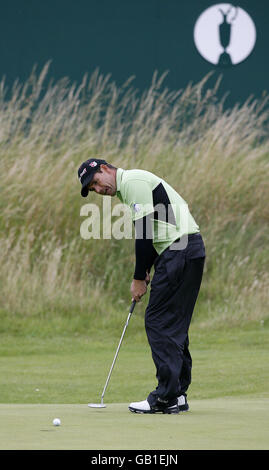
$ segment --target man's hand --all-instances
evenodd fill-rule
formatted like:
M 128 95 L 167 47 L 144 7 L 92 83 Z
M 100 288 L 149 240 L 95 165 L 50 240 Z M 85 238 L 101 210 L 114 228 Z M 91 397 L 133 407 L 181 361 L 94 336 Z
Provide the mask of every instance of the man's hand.
M 146 271 L 146 276 L 145 281 L 147 285 L 150 283 L 150 275 L 148 271 Z
M 139 302 L 141 298 L 147 291 L 147 285 L 146 280 L 139 280 L 133 279 L 132 283 L 131 284 L 131 288 L 132 300 L 134 300 L 137 302 Z

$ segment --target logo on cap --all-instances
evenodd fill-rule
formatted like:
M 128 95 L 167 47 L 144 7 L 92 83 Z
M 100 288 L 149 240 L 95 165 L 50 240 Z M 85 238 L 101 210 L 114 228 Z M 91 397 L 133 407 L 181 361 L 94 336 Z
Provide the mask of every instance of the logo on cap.
M 87 170 L 85 167 L 84 170 L 82 172 L 79 177 L 80 181 L 81 181 L 82 176 L 87 172 Z
M 97 162 L 95 161 L 91 162 L 89 165 L 92 167 L 93 167 L 97 166 Z

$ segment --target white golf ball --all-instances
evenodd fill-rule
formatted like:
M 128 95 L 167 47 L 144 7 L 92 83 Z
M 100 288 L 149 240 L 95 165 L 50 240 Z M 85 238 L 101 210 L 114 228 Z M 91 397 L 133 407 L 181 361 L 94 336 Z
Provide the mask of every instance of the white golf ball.
M 53 425 L 56 426 L 60 426 L 61 422 L 59 418 L 55 418 L 53 421 Z

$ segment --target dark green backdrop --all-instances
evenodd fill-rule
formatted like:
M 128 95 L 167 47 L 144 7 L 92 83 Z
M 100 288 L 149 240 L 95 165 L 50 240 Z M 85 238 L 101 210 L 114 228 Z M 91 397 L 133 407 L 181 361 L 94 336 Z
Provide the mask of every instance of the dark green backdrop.
M 133 86 L 142 89 L 150 85 L 154 70 L 161 72 L 169 70 L 165 84 L 174 90 L 184 87 L 191 81 L 197 82 L 210 71 L 215 70 L 217 75 L 224 74 L 219 94 L 230 91 L 229 104 L 244 100 L 252 93 L 259 96 L 264 90 L 268 90 L 269 76 L 268 48 L 269 42 L 269 0 L 241 0 L 236 4 L 247 11 L 255 22 L 257 33 L 257 40 L 254 50 L 244 62 L 228 68 L 221 68 L 212 65 L 201 57 L 195 46 L 193 38 L 193 28 L 198 17 L 204 9 L 221 1 L 195 0 L 5 0 L 1 0 L 0 21 L 0 78 L 5 75 L 8 86 L 17 78 L 25 80 L 29 75 L 35 63 L 40 70 L 48 60 L 52 60 L 49 74 L 55 79 L 67 76 L 72 80 L 80 81 L 86 72 L 90 73 L 98 67 L 103 74 L 111 73 L 113 80 L 120 85 L 132 75 L 136 76 Z

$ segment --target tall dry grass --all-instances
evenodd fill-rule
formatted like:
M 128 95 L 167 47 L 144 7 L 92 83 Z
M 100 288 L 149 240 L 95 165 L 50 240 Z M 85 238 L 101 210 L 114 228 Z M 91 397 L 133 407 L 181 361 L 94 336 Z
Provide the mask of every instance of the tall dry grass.
M 48 80 L 48 63 L 39 75 L 35 68 L 26 83 L 15 82 L 11 90 L 7 89 L 4 80 L 0 83 L 0 163 L 1 167 L 0 276 L 1 311 L 4 318 L 11 317 L 14 325 L 23 320 L 23 328 L 34 318 L 47 320 L 56 315 L 67 320 L 74 329 L 82 329 L 105 311 L 115 312 L 130 301 L 129 286 L 133 274 L 134 252 L 132 240 L 83 240 L 80 236 L 80 208 L 86 201 L 81 199 L 76 170 L 82 161 L 93 156 L 102 156 L 114 165 L 126 168 L 141 168 L 152 171 L 166 179 L 188 202 L 194 216 L 200 226 L 207 247 L 207 259 L 204 280 L 195 316 L 201 325 L 230 324 L 245 321 L 263 321 L 268 315 L 268 193 L 268 97 L 249 99 L 244 105 L 225 110 L 224 101 L 217 96 L 219 81 L 210 89 L 207 78 L 196 84 L 191 84 L 183 90 L 172 91 L 165 87 L 165 75 L 154 74 L 151 86 L 142 94 L 132 87 L 132 77 L 119 89 L 109 76 L 103 76 L 97 69 L 90 77 L 85 76 L 80 84 L 72 84 L 65 78 L 57 82 Z M 101 198 L 95 195 L 90 200 L 101 207 Z M 105 314 L 104 322 L 110 322 L 109 314 Z

